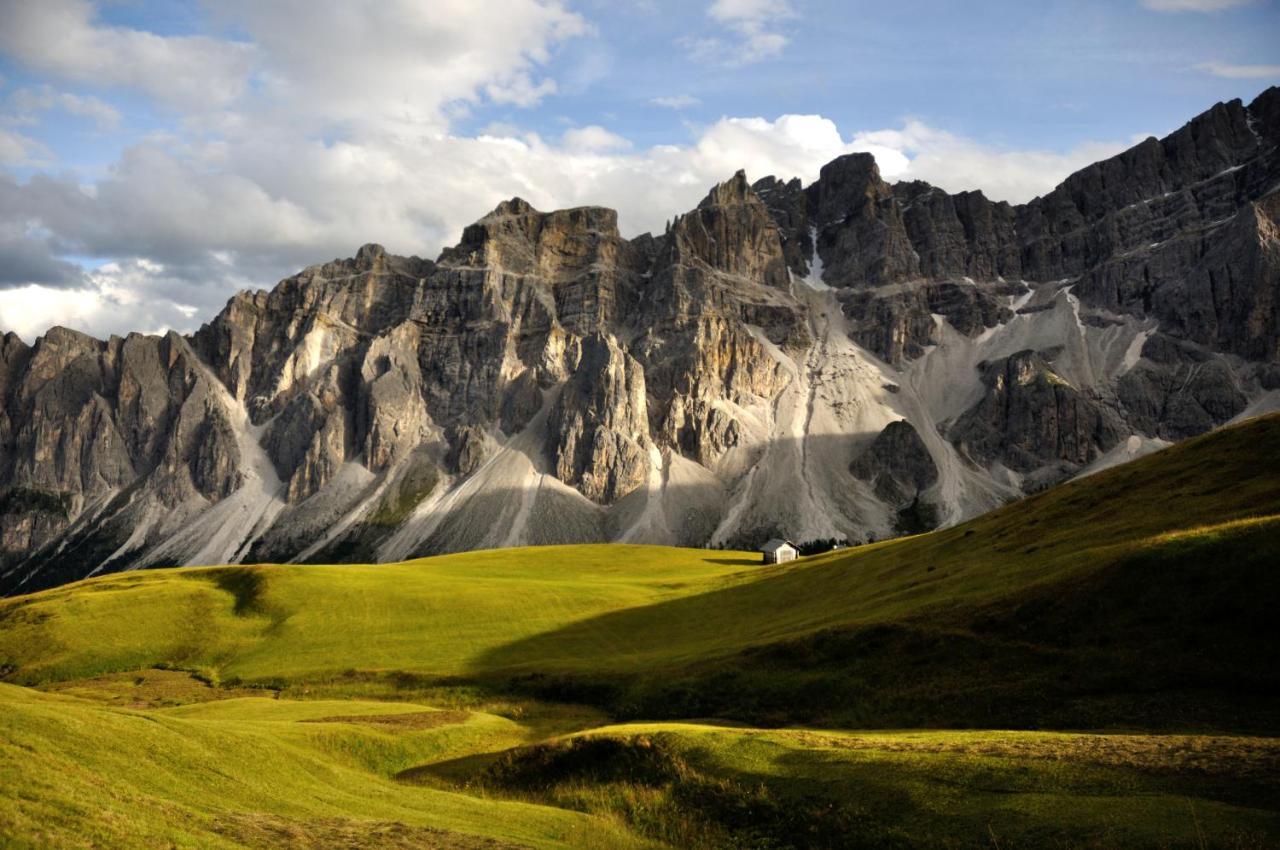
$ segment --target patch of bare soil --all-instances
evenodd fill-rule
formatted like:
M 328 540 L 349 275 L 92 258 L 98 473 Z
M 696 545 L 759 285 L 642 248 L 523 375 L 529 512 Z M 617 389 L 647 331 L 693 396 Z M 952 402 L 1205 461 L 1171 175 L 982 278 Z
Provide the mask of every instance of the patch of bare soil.
M 138 709 L 160 708 L 199 702 L 246 697 L 274 697 L 275 691 L 256 688 L 214 686 L 186 671 L 159 669 L 146 669 L 137 671 L 114 673 L 95 677 L 58 682 L 41 687 L 45 691 L 65 694 L 117 706 Z
M 468 711 L 454 710 L 440 710 L 417 712 L 369 715 L 339 715 L 308 719 L 299 722 L 318 723 L 346 723 L 414 730 L 435 728 L 464 722 L 470 716 Z

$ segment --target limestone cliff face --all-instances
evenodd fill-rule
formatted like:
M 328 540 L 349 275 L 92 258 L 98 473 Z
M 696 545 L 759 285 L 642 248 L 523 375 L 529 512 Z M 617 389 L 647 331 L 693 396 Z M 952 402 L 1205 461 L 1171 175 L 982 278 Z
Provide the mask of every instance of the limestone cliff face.
M 435 261 L 390 255 L 377 245 L 301 272 L 266 291 L 242 292 L 196 334 L 95 339 L 58 327 L 29 345 L 10 333 L 0 337 L 0 593 L 24 592 L 103 571 L 161 564 L 288 560 L 384 560 L 471 547 L 594 540 L 753 545 L 760 534 L 858 539 L 963 518 L 1105 462 L 1122 442 L 1157 446 L 1280 403 L 1280 88 L 1249 103 L 1219 104 L 1164 140 L 1151 139 L 1073 175 L 1045 196 L 1015 207 L 974 191 L 952 194 L 918 181 L 889 185 L 866 153 L 839 157 L 813 183 L 736 173 L 661 234 L 623 238 L 614 211 L 595 207 L 543 212 L 514 197 L 466 229 Z
M 791 293 L 791 280 L 777 227 L 765 205 L 749 187 L 741 171 L 729 181 L 715 188 L 694 211 L 675 220 L 656 257 L 638 316 L 641 333 L 633 347 L 655 402 L 650 409 L 652 427 L 667 445 L 704 465 L 712 465 L 729 449 L 740 444 L 742 432 L 722 403 L 741 405 L 774 398 L 788 380 L 784 368 L 770 352 L 770 347 L 799 348 L 810 343 L 805 313 Z
M 32 552 L 56 541 L 74 521 L 102 510 L 110 503 L 123 507 L 142 495 L 162 509 L 190 502 L 206 506 L 217 503 L 242 485 L 240 450 L 218 397 L 219 386 L 183 339 L 175 334 L 159 337 L 132 335 L 103 342 L 57 327 L 28 349 L 11 336 L 5 340 L 5 416 L 0 425 L 3 442 L 4 510 L 0 515 L 0 534 L 6 555 Z
M 645 481 L 650 465 L 648 423 L 644 374 L 638 362 L 617 347 L 613 340 L 599 334 L 585 339 L 580 360 L 572 377 L 567 381 L 551 409 L 547 422 L 547 449 L 552 470 L 558 479 L 579 489 L 588 499 L 608 505 L 639 487 Z

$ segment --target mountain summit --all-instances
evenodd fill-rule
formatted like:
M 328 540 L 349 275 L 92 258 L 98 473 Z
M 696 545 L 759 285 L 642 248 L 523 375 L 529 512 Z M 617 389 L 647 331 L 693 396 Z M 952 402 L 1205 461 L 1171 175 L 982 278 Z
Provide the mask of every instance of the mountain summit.
M 589 207 L 543 213 L 514 197 L 474 224 L 434 262 L 365 245 L 354 258 L 311 267 L 266 291 L 239 293 L 196 334 L 97 339 L 56 327 L 29 346 L 11 333 L 0 338 L 0 593 L 25 592 L 108 571 L 155 565 L 260 561 L 389 560 L 476 547 L 617 540 L 694 545 L 752 544 L 769 536 L 865 538 L 958 521 L 1035 490 L 1277 405 L 1280 386 L 1280 88 L 1249 103 L 1220 103 L 1162 141 L 1153 138 L 1071 176 L 1050 194 L 1019 207 L 916 182 L 887 184 L 867 153 L 833 160 L 813 185 L 735 174 L 661 234 L 622 239 L 613 210 Z

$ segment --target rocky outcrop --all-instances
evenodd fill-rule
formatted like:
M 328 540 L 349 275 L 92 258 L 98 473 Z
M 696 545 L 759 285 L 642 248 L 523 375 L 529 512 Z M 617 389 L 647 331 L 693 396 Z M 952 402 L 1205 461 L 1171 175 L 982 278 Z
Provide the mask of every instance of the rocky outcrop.
M 183 338 L 173 333 L 160 338 L 136 335 L 101 342 L 71 330 L 55 327 L 28 350 L 11 338 L 6 346 L 5 477 L 3 492 L 10 494 L 10 512 L 0 516 L 0 539 L 5 540 L 4 560 L 23 557 L 58 539 L 81 515 L 110 500 L 144 488 L 148 499 L 161 509 L 194 502 L 206 506 L 217 503 L 242 485 L 239 446 L 213 381 Z M 34 505 L 32 512 L 11 510 L 14 505 Z
M 780 232 L 765 203 L 750 189 L 741 171 L 730 180 L 714 189 L 695 210 L 676 219 L 658 251 L 637 317 L 643 330 L 631 350 L 642 368 L 651 403 L 649 409 L 651 429 L 684 456 L 711 466 L 728 450 L 740 444 L 742 431 L 720 404 L 744 405 L 773 398 L 790 379 L 770 348 L 801 349 L 811 340 L 805 311 L 790 293 L 791 283 Z
M 852 463 L 850 469 L 856 477 L 871 484 L 879 497 L 892 506 L 900 509 L 913 503 L 938 480 L 938 469 L 915 427 L 905 420 L 898 420 L 886 426 Z
M 983 366 L 982 380 L 988 391 L 984 398 L 957 421 L 949 434 L 967 456 L 984 464 L 998 462 L 1019 473 L 1030 473 L 1057 462 L 1069 464 L 1072 469 L 1083 467 L 1116 444 L 1126 431 L 1120 418 L 1103 403 L 1056 373 L 1043 353 L 1026 350 Z
M 265 291 L 239 293 L 196 334 L 95 339 L 57 327 L 29 346 L 12 334 L 0 336 L 0 593 L 31 590 L 102 571 L 160 564 L 265 561 L 385 560 L 470 547 L 595 540 L 755 546 L 757 534 L 863 539 L 954 522 L 1076 473 L 1124 439 L 1147 445 L 1189 437 L 1280 397 L 1280 91 L 1272 88 L 1250 103 L 1219 104 L 1164 140 L 1151 139 L 1073 175 L 1045 196 L 1019 206 L 917 182 L 888 185 L 867 153 L 839 157 L 813 183 L 736 173 L 659 234 L 622 238 L 614 211 L 592 206 L 543 213 L 517 197 L 501 203 L 433 262 L 365 245 L 352 257 L 313 266 Z
M 785 182 L 770 175 L 752 184 L 752 192 L 766 205 L 769 215 L 777 226 L 786 264 L 795 274 L 804 275 L 810 271 L 810 262 L 815 249 L 815 231 L 810 227 L 809 198 L 798 177 Z
M 928 278 L 966 277 L 992 281 L 1000 277 L 1016 280 L 1022 277 L 1014 208 L 1007 203 L 990 201 L 978 190 L 951 195 L 921 181 L 894 185 L 893 193 L 902 206 L 904 223 L 912 246 L 919 257 L 920 274 Z
M 486 441 L 483 429 L 476 425 L 454 426 L 447 432 L 446 439 L 448 447 L 445 464 L 450 471 L 462 476 L 471 475 L 483 462 L 486 452 Z
M 881 178 L 878 168 L 871 154 L 857 153 L 843 156 L 824 166 L 813 197 L 815 225 L 818 229 L 817 248 L 824 262 L 824 278 L 828 285 L 840 287 L 882 284 L 920 276 L 919 258 L 909 238 L 900 205 L 891 188 Z
M 1146 341 L 1142 350 L 1143 360 L 1117 381 L 1116 393 L 1133 431 L 1167 440 L 1179 440 L 1202 433 L 1242 412 L 1248 401 L 1241 379 L 1226 361 L 1191 343 L 1158 333 Z
M 244 292 L 235 295 L 217 318 L 194 334 L 192 345 L 236 399 L 246 402 L 257 424 L 279 412 L 295 392 L 302 391 L 315 371 L 363 336 L 379 333 L 405 318 L 419 285 L 435 266 L 427 260 L 389 256 L 381 246 L 371 244 L 361 247 L 354 258 L 311 267 L 268 291 Z

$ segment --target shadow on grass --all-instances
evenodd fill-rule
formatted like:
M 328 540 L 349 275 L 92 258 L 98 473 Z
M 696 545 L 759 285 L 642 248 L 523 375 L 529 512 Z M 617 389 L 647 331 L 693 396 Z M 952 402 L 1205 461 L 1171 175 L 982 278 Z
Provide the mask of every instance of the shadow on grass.
M 471 666 L 475 679 L 541 698 L 597 705 L 619 718 L 670 719 L 720 716 L 762 725 L 829 722 L 835 725 L 1054 728 L 1152 727 L 1274 731 L 1280 728 L 1280 650 L 1271 621 L 1280 593 L 1280 479 L 1266 471 L 1280 464 L 1280 417 L 1268 417 L 1185 442 L 1152 456 L 1039 494 L 948 530 L 775 567 L 711 592 L 603 614 L 486 651 Z M 1251 516 L 1268 519 L 1228 525 Z
M 619 719 L 729 718 L 759 725 L 826 724 L 848 728 L 934 727 L 1095 729 L 1124 727 L 1265 732 L 1280 730 L 1280 650 L 1273 638 L 1272 613 L 1280 599 L 1280 521 L 1245 528 L 1230 536 L 1174 541 L 1059 575 L 1057 579 L 1009 589 L 962 603 L 933 600 L 895 616 L 850 617 L 837 627 L 803 629 L 803 614 L 857 589 L 872 573 L 866 564 L 837 560 L 692 597 L 606 614 L 491 650 L 476 661 L 475 676 L 495 687 L 543 699 L 596 705 Z

